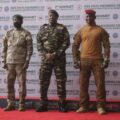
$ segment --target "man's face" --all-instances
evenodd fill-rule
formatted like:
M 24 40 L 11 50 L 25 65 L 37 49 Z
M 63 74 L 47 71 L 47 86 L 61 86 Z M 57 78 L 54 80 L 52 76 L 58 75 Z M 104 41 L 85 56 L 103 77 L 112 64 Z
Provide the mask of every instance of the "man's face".
M 22 22 L 22 20 L 16 17 L 14 17 L 13 20 L 13 24 L 15 28 L 21 28 Z
M 94 14 L 86 14 L 86 22 L 89 24 L 93 24 L 95 22 L 95 18 L 96 18 Z
M 49 12 L 48 17 L 49 23 L 52 24 L 56 24 L 57 22 L 58 17 L 53 13 Z

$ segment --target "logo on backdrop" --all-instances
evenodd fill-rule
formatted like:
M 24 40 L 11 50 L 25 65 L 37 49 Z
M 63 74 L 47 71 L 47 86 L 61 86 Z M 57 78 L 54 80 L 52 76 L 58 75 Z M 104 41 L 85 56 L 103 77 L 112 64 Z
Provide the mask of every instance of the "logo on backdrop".
M 113 33 L 113 38 L 118 38 L 118 33 Z
M 8 25 L 4 25 L 4 30 L 8 31 L 7 30 L 9 29 Z
M 118 14 L 113 14 L 113 19 L 118 19 Z
M 118 71 L 113 71 L 113 76 L 118 76 Z
M 118 57 L 118 53 L 116 52 L 113 53 L 113 58 L 117 58 Z
M 116 90 L 115 90 L 112 92 L 113 96 L 117 96 L 118 95 L 118 91 Z
M 9 7 L 7 6 L 5 6 L 4 9 L 5 12 L 8 12 L 9 11 Z

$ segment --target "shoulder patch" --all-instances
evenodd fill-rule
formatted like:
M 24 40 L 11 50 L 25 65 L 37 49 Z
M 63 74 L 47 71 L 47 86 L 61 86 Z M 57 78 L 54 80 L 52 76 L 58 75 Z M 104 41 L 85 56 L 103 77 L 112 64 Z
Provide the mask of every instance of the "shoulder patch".
M 12 30 L 7 31 L 6 35 L 9 36 L 10 36 L 11 33 L 13 33 L 14 29 L 10 29 Z
M 45 24 L 41 26 L 40 29 L 48 28 L 48 24 Z
M 58 24 L 57 27 L 59 29 L 63 29 L 64 27 L 64 25 L 62 24 Z
M 12 30 L 7 31 L 7 33 L 10 33 L 14 31 L 14 29 L 10 29 Z

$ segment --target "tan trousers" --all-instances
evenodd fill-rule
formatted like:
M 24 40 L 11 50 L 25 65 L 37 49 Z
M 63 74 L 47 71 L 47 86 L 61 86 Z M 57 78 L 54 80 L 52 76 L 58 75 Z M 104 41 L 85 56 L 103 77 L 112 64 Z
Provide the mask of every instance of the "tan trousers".
M 26 94 L 26 69 L 23 69 L 23 64 L 7 64 L 8 68 L 7 73 L 7 84 L 8 94 L 7 98 L 8 100 L 8 104 L 12 104 L 14 102 L 15 98 L 15 90 L 14 86 L 16 78 L 17 78 L 19 85 L 19 104 L 24 104 L 24 102 Z
M 81 61 L 80 76 L 80 106 L 87 107 L 89 103 L 89 96 L 88 91 L 89 83 L 89 79 L 91 75 L 91 73 L 92 71 L 94 76 L 97 89 L 96 93 L 97 101 L 97 107 L 104 107 L 106 98 L 105 83 L 105 74 L 104 70 L 101 66 L 103 61 L 101 60 L 86 59 L 82 59 Z

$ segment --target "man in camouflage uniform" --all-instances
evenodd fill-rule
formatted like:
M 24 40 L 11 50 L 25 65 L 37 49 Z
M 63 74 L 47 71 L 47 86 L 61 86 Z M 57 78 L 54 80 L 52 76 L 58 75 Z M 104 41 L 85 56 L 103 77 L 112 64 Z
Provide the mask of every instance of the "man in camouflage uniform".
M 5 36 L 3 38 L 3 49 L 2 54 L 3 64 L 3 68 L 7 70 L 7 85 L 8 93 L 7 100 L 8 104 L 4 110 L 7 111 L 14 110 L 15 108 L 14 104 L 15 96 L 15 91 L 14 86 L 16 77 L 17 77 L 19 85 L 19 111 L 24 111 L 25 109 L 24 105 L 26 93 L 26 71 L 28 67 L 29 63 L 33 50 L 33 46 L 31 33 L 23 28 L 22 29 L 23 17 L 20 15 L 14 15 L 13 18 L 13 24 L 14 28 L 7 32 Z
M 40 77 L 39 75 L 40 83 L 40 88 L 41 98 L 42 104 L 36 110 L 37 112 L 46 111 L 47 111 L 48 102 L 47 93 L 50 82 L 50 78 L 52 73 L 52 70 L 53 68 L 55 73 L 57 85 L 57 91 L 59 98 L 59 111 L 64 112 L 66 112 L 66 106 L 65 102 L 66 96 L 66 84 L 65 86 L 66 80 L 66 61 L 66 57 L 65 50 L 69 47 L 70 43 L 70 41 L 69 34 L 67 29 L 64 25 L 57 23 L 57 20 L 59 16 L 57 12 L 54 10 L 50 10 L 48 14 L 49 24 L 45 24 L 42 26 L 41 26 L 40 30 L 37 35 L 37 48 L 39 52 L 40 52 L 42 56 L 40 72 Z
M 100 26 L 96 25 L 95 20 L 96 16 L 95 15 L 96 12 L 93 10 L 86 10 L 86 21 L 87 25 L 83 26 L 77 33 L 74 38 L 74 42 L 72 48 L 73 57 L 74 65 L 75 68 L 80 68 L 80 108 L 76 111 L 79 112 L 86 112 L 88 109 L 89 98 L 88 89 L 89 79 L 92 71 L 95 78 L 95 80 L 97 88 L 97 110 L 99 114 L 104 114 L 106 113 L 105 108 L 106 95 L 105 86 L 105 74 L 104 69 L 108 67 L 110 55 L 110 47 L 109 36 L 107 32 L 102 28 Z M 102 54 L 102 49 L 104 50 L 104 54 Z M 79 49 L 80 47 L 80 51 L 79 53 Z

